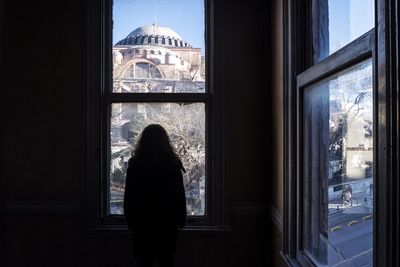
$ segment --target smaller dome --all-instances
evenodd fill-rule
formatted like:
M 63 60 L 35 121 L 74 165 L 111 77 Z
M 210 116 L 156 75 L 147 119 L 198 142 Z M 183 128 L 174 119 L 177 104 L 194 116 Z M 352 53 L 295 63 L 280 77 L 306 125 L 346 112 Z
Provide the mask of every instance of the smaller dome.
M 118 51 L 114 51 L 113 54 L 113 62 L 117 64 L 121 64 L 123 59 L 123 57 L 122 53 L 121 53 Z
M 169 28 L 160 26 L 156 24 L 151 24 L 153 25 L 143 26 L 138 28 L 131 32 L 127 37 L 128 38 L 136 36 L 163 36 L 170 37 L 172 38 L 181 40 L 182 38 L 174 31 Z

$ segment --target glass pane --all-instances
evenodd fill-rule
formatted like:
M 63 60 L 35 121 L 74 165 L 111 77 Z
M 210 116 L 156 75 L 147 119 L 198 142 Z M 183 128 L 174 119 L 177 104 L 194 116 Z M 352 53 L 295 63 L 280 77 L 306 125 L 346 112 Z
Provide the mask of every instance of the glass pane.
M 147 125 L 155 123 L 162 125 L 167 131 L 177 154 L 179 155 L 186 170 L 184 177 L 184 184 L 186 193 L 187 209 L 189 215 L 205 215 L 205 190 L 206 176 L 205 167 L 206 163 L 205 156 L 205 107 L 204 103 L 113 103 L 112 107 L 110 141 L 111 139 L 110 174 L 110 201 L 109 205 L 111 214 L 123 214 L 123 199 L 126 171 L 128 161 L 132 154 L 133 147 L 136 143 L 141 132 Z
M 161 0 L 150 1 L 136 0 L 114 0 L 113 5 L 113 92 L 118 93 L 205 93 L 205 77 L 204 12 L 204 0 L 194 0 L 190 1 L 182 0 L 167 1 Z
M 332 266 L 372 266 L 373 182 L 373 122 L 372 77 L 372 60 L 367 60 L 304 89 L 303 109 L 302 188 L 303 209 L 302 226 L 302 245 L 305 252 L 318 264 Z
M 315 43 L 314 43 L 316 62 L 335 52 L 359 37 L 373 28 L 374 28 L 374 0 L 314 0 L 314 9 L 313 22 Z

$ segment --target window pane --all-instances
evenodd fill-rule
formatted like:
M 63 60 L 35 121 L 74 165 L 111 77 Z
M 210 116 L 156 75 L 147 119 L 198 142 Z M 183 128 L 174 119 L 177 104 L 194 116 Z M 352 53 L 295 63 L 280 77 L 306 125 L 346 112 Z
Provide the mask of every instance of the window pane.
M 139 1 L 115 0 L 113 7 L 113 92 L 132 93 L 205 93 L 205 78 L 204 11 L 204 2 L 200 0 L 188 1 L 184 0 L 170 1 Z
M 317 61 L 322 59 L 335 52 L 359 37 L 363 34 L 374 28 L 374 0 L 314 0 L 314 12 L 313 16 L 314 37 L 315 42 L 314 47 Z
M 302 206 L 302 245 L 305 252 L 318 264 L 332 266 L 371 266 L 372 260 L 373 171 L 373 122 L 372 89 L 372 60 L 367 60 L 332 76 L 311 86 L 305 88 L 303 104 L 302 156 L 302 197 L 303 201 Z
M 137 141 L 141 132 L 147 125 L 155 123 L 162 125 L 167 131 L 175 150 L 180 157 L 186 170 L 186 174 L 184 174 L 184 183 L 186 194 L 188 215 L 205 215 L 205 184 L 206 180 L 205 163 L 205 107 L 204 103 L 113 103 L 112 107 L 110 141 L 111 139 L 110 174 L 110 201 L 109 205 L 111 214 L 123 214 L 123 195 L 124 191 L 126 170 L 128 161 L 132 154 L 132 147 Z

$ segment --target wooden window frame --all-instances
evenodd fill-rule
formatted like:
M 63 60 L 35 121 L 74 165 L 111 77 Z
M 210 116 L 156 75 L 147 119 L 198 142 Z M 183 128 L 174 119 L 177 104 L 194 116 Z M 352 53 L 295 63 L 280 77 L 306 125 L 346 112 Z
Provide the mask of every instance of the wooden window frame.
M 112 0 L 88 0 L 85 4 L 86 26 L 85 35 L 85 64 L 86 74 L 85 86 L 86 90 L 85 99 L 87 113 L 85 121 L 86 133 L 86 230 L 91 231 L 128 231 L 124 217 L 120 215 L 108 215 L 108 160 L 109 116 L 110 108 L 105 108 L 115 102 L 173 102 L 198 102 L 205 103 L 206 121 L 206 180 L 206 216 L 188 216 L 187 225 L 182 232 L 208 233 L 229 232 L 229 191 L 227 170 L 229 165 L 227 156 L 229 152 L 228 115 L 227 103 L 228 93 L 224 85 L 223 53 L 218 53 L 223 50 L 223 29 L 216 29 L 214 25 L 223 21 L 223 9 L 219 6 L 215 9 L 214 0 L 205 0 L 206 66 L 206 93 L 112 93 L 112 44 L 111 40 L 112 32 Z M 215 17 L 216 12 L 221 15 Z
M 400 247 L 398 238 L 400 221 L 398 210 L 400 206 L 400 183 L 399 179 L 400 149 L 400 135 L 399 58 L 399 7 L 395 0 L 375 0 L 375 28 L 326 58 L 318 62 L 318 58 L 314 58 L 313 51 L 313 39 L 312 16 L 313 5 L 312 0 L 285 0 L 283 4 L 284 16 L 284 121 L 285 132 L 284 143 L 284 185 L 283 248 L 281 254 L 287 266 L 315 266 L 299 248 L 301 238 L 299 229 L 301 211 L 299 206 L 300 202 L 299 148 L 300 108 L 300 94 L 303 87 L 364 59 L 372 56 L 373 72 L 374 144 L 374 189 L 373 260 L 373 266 L 399 266 L 400 262 L 398 251 Z M 352 49 L 355 44 L 358 48 L 356 52 Z

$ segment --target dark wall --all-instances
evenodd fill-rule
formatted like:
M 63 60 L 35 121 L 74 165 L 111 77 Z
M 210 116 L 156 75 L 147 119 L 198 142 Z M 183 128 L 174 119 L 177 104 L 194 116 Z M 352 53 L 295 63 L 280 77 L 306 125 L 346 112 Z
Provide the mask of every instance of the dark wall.
M 84 5 L 81 0 L 59 1 L 11 1 L 3 2 L 2 32 L 1 37 L 2 58 L 0 131 L 0 265 L 6 266 L 132 266 L 131 244 L 130 237 L 126 233 L 100 232 L 95 233 L 86 231 L 85 122 L 85 51 L 84 40 L 85 22 Z M 224 189 L 229 192 L 228 209 L 230 233 L 205 233 L 185 232 L 180 234 L 176 259 L 177 266 L 265 266 L 268 261 L 269 227 L 268 221 L 269 191 L 271 181 L 270 162 L 274 150 L 270 141 L 271 119 L 271 97 L 269 48 L 272 44 L 269 37 L 270 23 L 268 6 L 257 1 L 216 1 L 216 8 L 223 11 L 223 18 L 217 28 L 224 33 L 223 59 L 223 80 L 228 92 L 227 97 L 229 112 L 229 157 L 228 183 Z
M 272 130 L 273 134 L 272 140 L 274 140 L 273 145 L 274 156 L 272 160 L 273 172 L 273 180 L 271 184 L 271 192 L 270 197 L 271 203 L 270 210 L 271 218 L 273 223 L 271 226 L 273 239 L 273 243 L 271 251 L 274 262 L 274 266 L 284 266 L 280 253 L 283 245 L 283 216 L 284 202 L 283 198 L 284 176 L 284 92 L 284 51 L 283 42 L 284 34 L 283 1 L 273 1 L 270 6 L 272 11 L 271 17 L 272 21 L 272 30 L 271 35 L 273 40 L 271 49 L 272 53 L 271 63 L 273 64 L 271 81 L 273 86 L 272 94 L 273 104 Z

